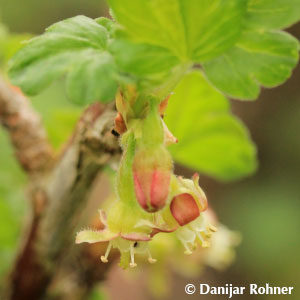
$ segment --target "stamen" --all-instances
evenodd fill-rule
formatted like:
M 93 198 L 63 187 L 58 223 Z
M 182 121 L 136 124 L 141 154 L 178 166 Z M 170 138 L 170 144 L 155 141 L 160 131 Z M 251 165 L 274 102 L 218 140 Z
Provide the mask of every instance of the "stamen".
M 148 260 L 150 264 L 156 263 L 157 260 L 152 258 L 151 254 L 149 249 L 147 249 L 148 256 Z
M 204 231 L 204 233 L 207 238 L 211 238 L 211 237 L 213 233 L 212 232 L 207 230 L 208 231 Z
M 109 243 L 104 256 L 101 256 L 101 260 L 103 263 L 107 263 L 108 261 L 108 259 L 107 259 L 112 247 L 112 243 L 110 241 Z
M 132 268 L 136 267 L 137 265 L 134 260 L 134 243 L 131 243 L 130 246 L 130 255 L 131 259 L 130 266 Z
M 192 253 L 192 252 L 188 245 L 186 244 L 188 243 L 183 242 L 183 245 L 186 250 L 184 253 L 184 254 L 189 255 L 193 254 Z
M 218 229 L 216 229 L 218 228 L 212 225 L 210 223 L 207 228 L 209 231 L 213 232 L 217 232 Z
M 199 238 L 201 242 L 201 246 L 204 248 L 206 248 L 210 247 L 210 243 L 209 242 L 204 240 L 203 235 L 202 237 L 201 232 L 196 232 L 197 237 Z
M 202 230 L 200 233 L 200 231 L 196 231 L 196 234 L 199 239 L 200 239 L 201 243 L 204 243 L 204 239 L 202 235 L 201 234 Z

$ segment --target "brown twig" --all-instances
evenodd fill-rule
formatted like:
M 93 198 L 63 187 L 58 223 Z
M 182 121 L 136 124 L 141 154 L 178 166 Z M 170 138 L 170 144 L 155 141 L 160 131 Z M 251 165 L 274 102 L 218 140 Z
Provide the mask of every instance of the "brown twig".
M 12 87 L 4 81 L 4 79 L 0 77 L 0 122 L 7 130 L 10 136 L 11 141 L 14 147 L 16 155 L 21 165 L 29 174 L 33 174 L 42 171 L 51 164 L 53 157 L 52 149 L 47 140 L 46 134 L 41 122 L 39 115 L 32 109 L 28 100 L 17 88 Z

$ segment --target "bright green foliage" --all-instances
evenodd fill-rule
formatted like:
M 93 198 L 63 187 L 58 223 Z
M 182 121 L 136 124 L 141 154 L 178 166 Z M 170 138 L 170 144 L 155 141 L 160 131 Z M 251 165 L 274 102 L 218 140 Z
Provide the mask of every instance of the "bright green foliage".
M 245 25 L 249 27 L 269 29 L 280 29 L 285 28 L 291 25 L 296 22 L 300 19 L 300 0 L 248 0 L 247 18 L 245 24 Z
M 270 31 L 246 31 L 240 38 L 236 45 L 221 56 L 205 64 L 204 69 L 209 80 L 222 91 L 234 98 L 251 100 L 258 97 L 260 90 L 260 85 L 267 87 L 273 87 L 284 82 L 291 74 L 292 69 L 297 65 L 298 60 L 299 44 L 297 40 L 287 33 Z
M 170 76 L 170 70 L 174 67 L 179 64 L 179 60 L 169 51 L 165 48 L 148 44 L 136 44 L 124 39 L 117 39 L 111 44 L 110 49 L 114 55 L 118 66 L 122 72 L 130 73 L 133 77 L 133 80 L 142 85 L 149 86 L 157 84 L 161 82 Z
M 81 16 L 62 21 L 48 28 L 45 34 L 32 40 L 16 54 L 11 63 L 10 75 L 14 83 L 30 94 L 37 94 L 54 80 L 66 74 L 66 84 L 68 97 L 76 103 L 86 104 L 95 101 L 113 101 L 118 86 L 123 89 L 129 83 L 134 87 L 142 100 L 151 94 L 160 100 L 173 91 L 180 80 L 197 64 L 203 71 L 204 76 L 220 91 L 236 99 L 252 100 L 258 97 L 261 87 L 273 87 L 287 80 L 298 61 L 299 42 L 290 35 L 279 30 L 291 25 L 300 19 L 300 0 L 132 0 L 128 1 L 108 0 L 114 20 L 99 18 L 95 20 Z M 168 121 L 174 124 L 174 132 L 180 140 L 177 151 L 173 145 L 173 153 L 178 161 L 221 179 L 231 179 L 251 173 L 255 168 L 255 151 L 243 126 L 230 114 L 227 102 L 220 94 L 199 75 L 189 75 L 191 82 L 184 80 L 170 104 Z M 180 122 L 178 122 L 178 112 L 180 112 Z
M 118 22 L 125 27 L 127 33 L 131 39 L 137 42 L 150 44 L 166 48 L 182 61 L 194 61 L 199 62 L 214 57 L 229 47 L 233 45 L 238 36 L 246 7 L 246 0 L 191 0 L 187 1 L 183 0 L 157 0 L 147 1 L 135 0 L 127 1 L 121 4 L 118 0 L 108 0 L 114 15 Z
M 300 19 L 300 0 L 279 0 L 275 2 L 270 0 L 228 1 L 194 1 L 172 0 L 166 1 L 158 0 L 146 1 L 138 0 L 127 2 L 123 5 L 118 5 L 118 0 L 109 0 L 115 17 L 124 27 L 130 39 L 140 43 L 146 43 L 150 45 L 157 45 L 167 48 L 183 62 L 190 61 L 204 64 L 204 68 L 210 81 L 219 89 L 234 98 L 249 100 L 257 98 L 260 91 L 260 85 L 272 87 L 282 83 L 289 77 L 298 60 L 299 45 L 297 41 L 291 37 L 279 32 L 278 33 L 265 31 L 271 29 L 279 29 L 289 25 Z M 148 57 L 156 54 L 147 49 L 144 53 L 140 52 L 140 56 Z M 131 60 L 131 58 L 127 56 L 127 60 Z
M 179 140 L 178 144 L 172 145 L 170 149 L 176 161 L 214 177 L 224 180 L 232 180 L 253 172 L 256 168 L 256 153 L 254 145 L 251 142 L 247 131 L 240 121 L 231 114 L 229 104 L 226 98 L 211 86 L 204 78 L 200 72 L 193 72 L 185 77 L 175 90 L 175 94 L 171 96 L 169 106 L 166 115 L 166 122 L 169 128 Z
M 79 16 L 55 24 L 48 28 L 45 34 L 29 41 L 22 51 L 18 52 L 14 57 L 11 64 L 10 75 L 13 79 L 13 83 L 19 86 L 28 94 L 37 94 L 52 82 L 63 74 L 68 72 L 67 81 L 67 92 L 71 99 L 80 103 L 88 103 L 96 100 L 109 101 L 113 99 L 117 86 L 115 80 L 115 69 L 114 62 L 110 54 L 106 51 L 108 34 L 106 29 L 93 20 L 83 16 Z
M 134 0 L 121 3 L 116 0 L 108 0 L 114 16 L 119 24 L 106 18 L 101 18 L 94 20 L 81 16 L 62 21 L 50 27 L 44 35 L 32 40 L 13 59 L 10 74 L 15 84 L 21 86 L 26 93 L 36 94 L 64 73 L 68 73 L 67 82 L 67 93 L 73 101 L 83 104 L 98 100 L 103 101 L 112 100 L 118 84 L 129 83 L 136 83 L 140 91 L 154 92 L 161 90 L 161 86 L 167 78 L 174 84 L 167 85 L 161 94 L 164 95 L 172 90 L 176 82 L 185 74 L 176 70 L 185 70 L 182 66 L 189 67 L 196 63 L 202 64 L 209 80 L 220 90 L 234 98 L 248 100 L 257 98 L 261 86 L 272 87 L 286 81 L 298 60 L 298 42 L 288 35 L 270 30 L 283 28 L 297 21 L 300 17 L 300 0 L 209 0 Z
M 139 87 L 150 88 L 153 86 L 158 85 L 172 75 L 171 72 L 172 68 L 180 64 L 179 59 L 170 51 L 166 48 L 145 43 L 135 43 L 130 40 L 124 31 L 119 30 L 118 26 L 112 20 L 102 17 L 95 20 L 96 22 L 105 27 L 113 38 L 111 40 L 109 46 L 109 50 L 114 57 L 120 72 L 123 80 L 136 83 Z M 128 77 L 124 77 L 126 76 L 131 75 Z
M 204 65 L 205 71 L 210 81 L 219 89 L 233 98 L 247 100 L 252 100 L 258 97 L 260 90 L 260 85 L 267 87 L 273 87 L 282 83 L 289 78 L 292 70 L 298 63 L 299 42 L 291 36 L 279 31 L 269 31 L 271 30 L 284 28 L 294 23 L 300 19 L 300 0 L 248 0 L 247 12 L 244 18 L 244 31 L 234 46 L 219 57 L 211 61 Z

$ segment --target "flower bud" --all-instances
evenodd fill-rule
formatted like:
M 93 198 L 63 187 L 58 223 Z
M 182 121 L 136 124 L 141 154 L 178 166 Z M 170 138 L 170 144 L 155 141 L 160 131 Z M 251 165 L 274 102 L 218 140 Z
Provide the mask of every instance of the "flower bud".
M 165 206 L 168 197 L 172 167 L 172 162 L 171 157 L 167 150 L 162 145 L 151 149 L 145 149 L 147 148 L 138 149 L 135 155 L 133 165 L 134 185 L 136 197 L 142 208 L 148 212 L 154 212 L 159 210 Z

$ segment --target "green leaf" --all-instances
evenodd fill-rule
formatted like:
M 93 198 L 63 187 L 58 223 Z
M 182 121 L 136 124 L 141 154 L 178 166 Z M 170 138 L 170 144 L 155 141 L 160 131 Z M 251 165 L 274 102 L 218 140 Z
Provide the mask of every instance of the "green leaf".
M 299 42 L 289 34 L 279 31 L 246 31 L 240 38 L 236 45 L 218 58 L 203 64 L 206 76 L 215 86 L 223 92 L 234 98 L 249 100 L 257 98 L 260 91 L 260 85 L 267 87 L 273 87 L 282 83 L 290 77 L 292 70 L 296 65 L 298 61 Z
M 68 73 L 67 84 L 67 91 L 72 100 L 77 103 L 89 103 L 97 100 L 104 101 L 111 101 L 117 88 L 114 60 L 107 50 L 108 31 L 92 19 L 82 16 L 78 16 L 57 23 L 49 27 L 42 36 L 32 39 L 13 57 L 9 74 L 12 80 L 13 84 L 20 86 L 26 94 L 33 95 L 39 93 L 53 81 L 61 76 L 65 73 Z
M 201 62 L 216 56 L 232 46 L 238 37 L 246 8 L 246 0 L 188 0 L 136 0 L 124 1 L 121 6 L 119 0 L 108 0 L 113 12 L 113 15 L 121 25 L 125 27 L 128 35 L 136 42 L 149 44 L 166 48 L 183 61 L 192 61 Z
M 199 72 L 194 72 L 185 76 L 184 78 L 175 90 L 175 94 L 171 96 L 166 114 L 166 122 L 170 130 L 179 140 L 178 144 L 170 146 L 171 152 L 177 162 L 222 180 L 231 180 L 239 178 L 254 172 L 256 168 L 256 150 L 250 139 L 247 129 L 242 125 L 240 121 L 231 114 L 228 100 L 210 85 Z
M 169 75 L 172 68 L 179 64 L 178 60 L 171 52 L 164 48 L 147 44 L 137 44 L 125 39 L 117 39 L 112 42 L 109 49 L 114 56 L 119 69 L 123 72 L 128 73 L 137 81 L 146 81 L 162 83 Z
M 69 73 L 67 79 L 67 93 L 70 98 L 77 102 L 81 103 L 83 98 L 88 103 L 95 101 L 97 99 L 102 99 L 102 101 L 109 101 L 113 99 L 117 89 L 116 76 L 117 71 L 112 56 L 106 52 L 99 53 L 99 51 L 91 49 L 87 50 L 82 52 L 80 57 L 78 57 L 78 62 Z
M 107 31 L 112 34 L 114 32 L 115 28 L 115 22 L 111 19 L 109 19 L 105 17 L 98 17 L 100 18 L 96 18 L 95 21 L 100 25 L 106 28 Z
M 285 28 L 300 20 L 300 0 L 249 0 L 248 3 L 247 13 L 247 17 L 245 23 L 247 27 L 261 28 L 268 29 L 278 29 Z

